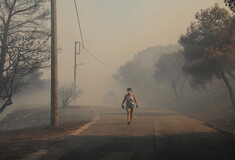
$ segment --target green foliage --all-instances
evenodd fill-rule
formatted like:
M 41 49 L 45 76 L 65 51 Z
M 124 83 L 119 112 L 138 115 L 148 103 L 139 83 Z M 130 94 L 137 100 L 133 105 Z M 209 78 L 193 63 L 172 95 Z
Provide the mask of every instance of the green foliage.
M 235 57 L 234 53 L 235 49 L 234 47 L 235 39 L 235 33 L 234 22 L 232 16 L 224 8 L 220 8 L 217 4 L 211 8 L 206 9 L 196 13 L 195 17 L 197 21 L 192 23 L 188 29 L 186 34 L 180 37 L 179 42 L 184 48 L 184 56 L 186 60 L 186 64 L 184 65 L 183 69 L 193 77 L 192 84 L 195 86 L 200 85 L 204 85 L 213 79 L 213 77 L 221 78 L 221 74 L 226 73 L 231 74 L 235 68 Z
M 165 82 L 170 84 L 177 97 L 178 95 L 178 88 L 182 90 L 183 85 L 184 87 L 185 81 L 185 77 L 182 71 L 183 63 L 184 65 L 184 60 L 183 56 L 182 51 L 179 50 L 178 52 L 168 53 L 170 54 L 163 54 L 157 62 L 156 64 L 155 62 L 155 72 L 154 77 L 157 83 Z

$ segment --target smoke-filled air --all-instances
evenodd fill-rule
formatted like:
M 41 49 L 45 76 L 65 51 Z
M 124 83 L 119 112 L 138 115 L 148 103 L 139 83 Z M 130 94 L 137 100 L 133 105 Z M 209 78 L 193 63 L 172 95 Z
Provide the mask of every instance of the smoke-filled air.
M 95 0 L 38 0 L 32 1 L 26 0 L 6 0 L 0 2 L 0 141 L 7 147 L 2 151 L 3 159 L 19 159 L 37 151 L 45 160 L 57 152 L 60 160 L 70 159 L 69 154 L 84 157 L 89 156 L 89 147 L 83 150 L 77 146 L 83 146 L 83 141 L 78 140 L 79 145 L 73 143 L 65 138 L 68 148 L 61 147 L 63 151 L 50 153 L 56 148 L 50 140 L 64 137 L 77 136 L 82 139 L 90 136 L 94 138 L 94 155 L 101 150 L 95 150 L 95 146 L 99 144 L 99 140 L 108 136 L 118 136 L 116 143 L 122 148 L 118 138 L 124 138 L 130 145 L 128 137 L 139 137 L 143 143 L 155 136 L 154 146 L 145 152 L 137 152 L 138 148 L 133 151 L 128 151 L 129 159 L 137 159 L 143 157 L 144 153 L 152 153 L 154 147 L 154 154 L 150 154 L 150 159 L 154 157 L 169 159 L 170 151 L 157 145 L 167 143 L 163 146 L 171 146 L 171 142 L 165 141 L 164 136 L 172 136 L 178 140 L 186 135 L 193 133 L 199 134 L 204 133 L 227 133 L 231 135 L 235 135 L 235 16 L 235 0 Z M 29 144 L 23 140 L 27 137 L 37 145 L 27 152 L 18 151 L 14 145 L 19 138 L 22 149 Z M 46 148 L 44 143 L 36 140 L 48 140 L 48 149 L 42 151 L 39 146 Z M 230 153 L 225 153 L 222 159 L 230 159 Z M 202 140 L 205 146 L 215 143 Z M 106 126 L 110 126 L 109 132 L 105 132 Z M 101 156 L 105 157 L 106 152 L 102 150 Z M 176 154 L 176 159 L 185 159 Z M 207 153 L 221 153 L 215 150 Z M 199 146 L 199 144 L 191 144 L 190 139 L 190 146 Z M 213 159 L 208 154 L 204 158 Z M 111 157 L 120 155 L 115 152 Z M 9 133 L 9 139 L 3 137 Z M 13 150 L 15 155 L 8 154 Z M 148 125 L 153 128 L 148 130 Z M 185 149 L 190 147 L 180 146 Z M 98 125 L 102 126 L 100 131 Z M 133 127 L 129 130 L 128 126 Z

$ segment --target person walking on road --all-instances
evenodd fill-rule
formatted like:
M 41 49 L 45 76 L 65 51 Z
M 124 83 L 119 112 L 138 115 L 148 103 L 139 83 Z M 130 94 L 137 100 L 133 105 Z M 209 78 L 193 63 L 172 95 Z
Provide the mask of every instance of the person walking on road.
M 124 110 L 124 102 L 126 102 L 126 106 L 127 116 L 128 123 L 129 125 L 132 119 L 132 115 L 134 106 L 136 105 L 136 108 L 138 108 L 137 100 L 136 100 L 135 96 L 132 91 L 132 88 L 127 88 L 127 92 L 128 92 L 124 97 L 123 101 L 122 102 L 122 107 Z

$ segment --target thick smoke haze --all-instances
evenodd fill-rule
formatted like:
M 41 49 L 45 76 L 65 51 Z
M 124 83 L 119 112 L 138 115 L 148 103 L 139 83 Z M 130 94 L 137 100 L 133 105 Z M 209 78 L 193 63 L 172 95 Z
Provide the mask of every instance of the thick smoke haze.
M 161 45 L 164 46 L 171 44 L 177 44 L 178 39 L 181 34 L 186 32 L 186 28 L 194 18 L 195 13 L 204 8 L 207 8 L 217 3 L 224 7 L 223 1 L 219 0 L 203 0 L 193 1 L 183 0 L 177 1 L 163 0 L 159 1 L 153 0 L 137 0 L 121 1 L 107 0 L 101 1 L 91 0 L 92 1 L 82 0 L 78 2 L 78 7 L 84 39 L 84 44 L 92 53 L 106 64 L 112 67 L 111 69 L 101 64 L 91 57 L 85 50 L 81 49 L 81 54 L 77 56 L 78 64 L 82 63 L 85 65 L 78 65 L 77 76 L 77 80 L 78 86 L 84 90 L 83 96 L 79 99 L 78 104 L 83 105 L 99 105 L 103 103 L 103 99 L 107 92 L 111 91 L 117 88 L 124 91 L 127 86 L 115 86 L 116 82 L 112 79 L 112 75 L 115 74 L 119 67 L 132 60 L 137 53 L 148 48 Z M 59 81 L 62 83 L 69 83 L 73 81 L 74 45 L 74 41 L 81 41 L 76 18 L 75 9 L 73 1 L 58 0 L 58 35 L 59 47 L 62 49 L 59 54 Z M 43 77 L 50 78 L 48 71 Z
M 119 68 L 129 62 L 136 59 L 141 55 L 144 61 L 145 54 L 138 54 L 142 51 L 149 50 L 155 46 L 167 46 L 170 44 L 177 44 L 178 39 L 181 34 L 186 32 L 187 27 L 194 18 L 195 13 L 201 9 L 210 7 L 215 3 L 219 3 L 219 5 L 225 7 L 223 2 L 219 0 L 212 1 L 210 0 L 189 1 L 185 0 L 175 1 L 160 1 L 150 0 L 110 1 L 107 0 L 100 2 L 94 0 L 90 1 L 78 1 L 78 6 L 81 23 L 84 39 L 84 44 L 92 53 L 106 64 L 113 68 L 110 68 L 98 62 L 88 54 L 85 50 L 81 49 L 81 54 L 77 56 L 77 63 L 82 65 L 78 65 L 77 76 L 77 86 L 83 90 L 83 94 L 76 103 L 80 105 L 120 105 L 123 95 L 126 91 L 126 87 L 130 87 L 131 84 L 120 83 L 112 76 L 117 73 Z M 74 41 L 81 41 L 76 18 L 74 2 L 70 1 L 58 0 L 58 45 L 60 49 L 59 56 L 59 80 L 60 84 L 69 83 L 73 82 L 74 64 Z M 46 89 L 29 91 L 29 93 L 23 92 L 16 96 L 22 98 L 16 98 L 21 104 L 34 103 L 50 104 L 50 83 Z M 143 93 L 138 93 L 139 88 L 145 88 L 147 93 L 149 87 L 142 86 L 134 88 L 140 98 L 146 99 L 150 96 L 143 96 Z M 143 67 L 151 68 L 147 65 L 153 65 L 156 58 L 151 60 L 151 56 L 145 56 L 150 57 L 151 63 L 147 61 L 140 62 Z M 43 79 L 50 79 L 50 69 L 44 71 Z M 147 71 L 149 77 L 154 71 L 153 67 Z M 143 104 L 148 105 L 149 101 L 140 100 Z M 153 55 L 161 52 L 152 50 Z M 114 98 L 110 97 L 112 94 Z
M 162 55 L 176 52 L 181 48 L 178 44 L 180 35 L 185 34 L 190 23 L 195 20 L 195 13 L 212 6 L 216 2 L 222 7 L 228 8 L 224 4 L 222 0 L 199 0 L 195 1 L 183 0 L 172 1 L 168 0 L 130 0 L 126 1 L 120 0 L 104 0 L 100 1 L 94 0 L 78 0 L 78 8 L 84 40 L 84 45 L 93 55 L 103 62 L 101 63 L 81 47 L 81 51 L 77 58 L 77 86 L 83 91 L 82 96 L 77 99 L 72 105 L 77 106 L 106 106 L 120 108 L 123 97 L 126 92 L 126 87 L 132 87 L 141 108 L 167 109 L 185 112 L 190 110 L 203 116 L 202 110 L 206 109 L 212 113 L 212 117 L 216 115 L 223 110 L 229 111 L 230 103 L 227 91 L 221 81 L 216 80 L 211 84 L 202 89 L 194 90 L 190 87 L 190 77 L 186 77 L 186 82 L 178 97 L 176 97 L 169 83 L 158 83 L 154 77 L 156 69 L 155 65 Z M 59 68 L 59 82 L 60 86 L 73 83 L 74 75 L 74 63 L 75 41 L 81 42 L 79 30 L 76 17 L 75 7 L 73 1 L 58 0 L 58 24 Z M 41 78 L 43 81 L 43 86 L 31 86 L 24 89 L 14 97 L 14 104 L 6 109 L 6 111 L 0 116 L 0 120 L 5 118 L 9 112 L 13 112 L 17 109 L 36 109 L 44 109 L 39 113 L 45 113 L 49 114 L 50 108 L 50 68 L 47 68 Z M 85 119 L 90 118 L 96 108 L 84 111 L 83 118 Z M 46 115 L 47 123 L 49 123 L 49 115 Z M 32 118 L 38 113 L 33 112 Z M 213 110 L 210 106 L 214 106 Z

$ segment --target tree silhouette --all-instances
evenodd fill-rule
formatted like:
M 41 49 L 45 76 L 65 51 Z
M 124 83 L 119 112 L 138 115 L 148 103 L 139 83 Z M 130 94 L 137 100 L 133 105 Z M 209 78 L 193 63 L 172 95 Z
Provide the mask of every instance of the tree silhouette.
M 12 104 L 12 96 L 22 88 L 26 83 L 27 79 L 27 75 L 32 73 L 37 70 L 44 67 L 48 66 L 50 56 L 49 51 L 48 40 L 50 36 L 50 33 L 46 26 L 47 26 L 47 21 L 49 18 L 49 11 L 46 6 L 48 0 L 2 0 L 0 3 L 0 67 L 0 98 L 2 99 L 1 103 L 0 114 L 7 106 Z
M 79 97 L 82 95 L 82 90 L 80 89 L 76 89 L 74 88 L 74 84 L 68 84 L 61 86 L 59 90 L 60 98 L 61 106 L 64 108 L 68 107 L 69 104 L 74 101 Z
M 157 83 L 159 83 L 164 82 L 169 84 L 174 92 L 175 96 L 178 97 L 178 90 L 181 90 L 182 92 L 182 89 L 185 84 L 186 80 L 184 75 L 182 71 L 183 63 L 184 65 L 184 60 L 183 56 L 182 51 L 177 51 L 179 52 L 175 52 L 167 54 L 163 54 L 157 62 L 156 64 L 155 62 L 155 72 L 154 77 Z
M 233 108 L 235 111 L 235 104 L 233 91 L 228 78 L 228 75 L 232 75 L 235 68 L 235 44 L 234 46 L 235 38 L 235 31 L 234 22 L 232 16 L 225 9 L 221 8 L 217 4 L 212 7 L 205 10 L 201 10 L 200 12 L 196 13 L 195 17 L 197 21 L 192 23 L 188 28 L 186 34 L 180 37 L 179 42 L 184 48 L 184 55 L 186 62 L 183 68 L 185 72 L 189 73 L 192 77 L 192 86 L 196 87 L 204 85 L 208 82 L 212 81 L 214 77 L 215 78 L 222 79 L 228 89 L 232 103 Z

